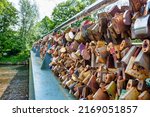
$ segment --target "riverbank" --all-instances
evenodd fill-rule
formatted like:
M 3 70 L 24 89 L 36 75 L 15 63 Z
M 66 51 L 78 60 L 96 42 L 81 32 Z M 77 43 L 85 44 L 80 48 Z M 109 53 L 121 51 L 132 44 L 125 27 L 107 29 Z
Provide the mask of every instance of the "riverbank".
M 1 93 L 0 98 L 2 100 L 28 100 L 29 94 L 29 88 L 28 90 L 29 84 L 29 72 L 28 65 L 0 65 L 0 93 Z

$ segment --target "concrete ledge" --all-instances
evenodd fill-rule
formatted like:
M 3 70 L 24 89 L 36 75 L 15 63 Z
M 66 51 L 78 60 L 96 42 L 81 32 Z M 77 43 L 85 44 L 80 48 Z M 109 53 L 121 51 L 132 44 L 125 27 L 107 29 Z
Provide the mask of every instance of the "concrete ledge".
M 43 70 L 41 69 L 42 61 L 40 58 L 41 57 L 36 57 L 35 53 L 32 51 L 31 52 L 31 62 L 32 68 L 33 80 L 34 90 L 35 100 L 72 100 L 76 98 L 71 94 L 69 94 L 68 90 L 63 88 L 60 84 L 60 82 L 55 76 L 49 69 L 45 69 Z

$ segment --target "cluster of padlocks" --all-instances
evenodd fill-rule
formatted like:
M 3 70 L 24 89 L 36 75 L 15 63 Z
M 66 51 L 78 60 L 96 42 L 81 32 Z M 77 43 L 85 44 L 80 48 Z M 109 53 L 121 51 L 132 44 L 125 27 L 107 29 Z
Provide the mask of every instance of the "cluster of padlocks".
M 94 22 L 87 20 L 82 23 L 80 27 L 67 28 L 64 32 L 60 33 L 55 32 L 46 36 L 41 40 L 35 43 L 33 47 L 40 47 L 40 55 L 43 60 L 44 57 L 47 51 L 52 57 L 49 67 L 51 69 L 61 82 L 62 86 L 69 89 L 69 92 L 73 94 L 77 99 L 94 100 L 112 100 L 116 99 L 125 100 L 145 100 L 150 99 L 150 2 L 146 0 L 129 0 L 129 6 L 121 6 L 120 8 L 116 5 L 107 12 L 103 12 L 98 14 L 98 20 Z M 132 44 L 132 39 L 140 39 L 142 42 L 142 44 Z M 48 44 L 52 45 L 48 48 Z

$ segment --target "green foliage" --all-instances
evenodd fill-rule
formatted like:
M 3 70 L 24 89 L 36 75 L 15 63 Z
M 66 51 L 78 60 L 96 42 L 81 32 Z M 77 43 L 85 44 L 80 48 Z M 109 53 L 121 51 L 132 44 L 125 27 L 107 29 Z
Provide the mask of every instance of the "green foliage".
M 36 37 L 36 33 L 34 27 L 35 26 L 38 15 L 38 13 L 37 8 L 35 4 L 31 4 L 29 0 L 20 0 L 20 11 L 17 11 L 8 0 L 1 0 L 0 3 L 0 57 L 1 61 L 10 61 L 14 62 L 17 61 L 21 61 L 25 59 L 29 56 L 29 51 L 32 44 L 35 41 Z M 6 54 L 8 56 L 3 56 Z
M 37 32 L 39 33 L 37 34 L 39 37 L 48 33 L 54 28 L 54 23 L 49 17 L 45 16 L 42 20 L 43 21 L 38 22 L 35 27 L 36 31 Z
M 65 21 L 72 17 L 81 11 L 86 7 L 90 5 L 96 1 L 97 0 L 68 0 L 65 2 L 63 2 L 57 5 L 57 7 L 53 10 L 52 17 L 53 22 L 54 20 L 55 27 L 59 25 Z
M 0 3 L 0 52 L 2 56 L 3 51 L 9 51 L 7 50 L 14 52 L 16 50 L 18 49 L 15 47 L 15 44 L 18 44 L 17 43 L 16 36 L 16 32 L 13 29 L 17 22 L 17 10 L 13 7 L 11 3 L 10 3 L 6 0 L 1 0 Z M 16 42 L 16 43 L 13 43 L 15 42 Z

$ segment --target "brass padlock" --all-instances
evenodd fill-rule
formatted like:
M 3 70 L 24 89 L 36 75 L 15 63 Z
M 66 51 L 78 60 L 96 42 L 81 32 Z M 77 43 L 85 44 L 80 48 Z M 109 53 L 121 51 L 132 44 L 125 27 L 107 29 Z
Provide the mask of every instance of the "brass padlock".
M 111 98 L 111 99 L 115 99 L 116 94 L 117 90 L 117 86 L 115 82 L 113 80 L 106 88 L 107 93 L 108 93 Z
M 137 100 L 140 93 L 139 93 L 135 87 L 132 87 L 131 89 L 127 91 L 124 95 L 119 98 L 122 100 Z

